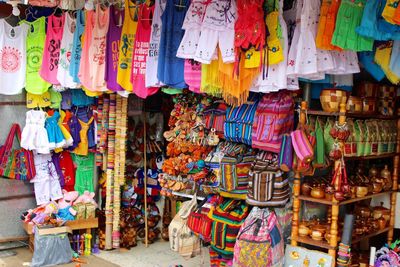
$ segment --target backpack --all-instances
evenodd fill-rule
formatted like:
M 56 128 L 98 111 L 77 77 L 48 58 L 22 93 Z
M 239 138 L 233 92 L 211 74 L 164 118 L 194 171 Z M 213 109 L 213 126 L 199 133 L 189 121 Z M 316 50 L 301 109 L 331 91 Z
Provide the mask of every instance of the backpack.
M 249 175 L 248 193 L 247 194 L 246 201 L 249 205 L 275 207 L 285 205 L 290 199 L 290 194 L 289 179 L 278 168 L 278 155 L 264 151 L 260 151 L 257 155 Z
M 178 252 L 183 258 L 190 258 L 200 254 L 200 241 L 198 237 L 192 233 L 190 229 L 187 225 L 188 216 L 195 208 L 197 204 L 196 199 L 197 201 L 196 194 L 192 199 L 183 203 L 180 209 L 171 222 L 168 228 L 170 246 L 171 250 Z
M 282 137 L 285 134 L 291 132 L 294 125 L 294 101 L 289 92 L 285 91 L 270 93 L 263 96 L 258 105 L 255 114 L 252 129 L 252 147 L 271 152 L 279 153 L 281 147 Z
M 262 209 L 254 207 L 251 212 L 242 225 L 240 229 L 235 243 L 234 250 L 233 266 L 241 267 L 256 266 L 263 266 L 267 267 L 276 266 L 283 266 L 284 258 L 284 244 L 281 229 L 276 216 L 274 212 L 267 209 Z
M 211 232 L 211 248 L 224 258 L 232 258 L 233 256 L 235 241 L 240 228 L 245 219 L 249 213 L 249 209 L 245 202 L 241 200 L 227 199 L 221 198 L 220 204 L 218 204 L 215 208 L 211 210 L 209 216 L 213 221 Z

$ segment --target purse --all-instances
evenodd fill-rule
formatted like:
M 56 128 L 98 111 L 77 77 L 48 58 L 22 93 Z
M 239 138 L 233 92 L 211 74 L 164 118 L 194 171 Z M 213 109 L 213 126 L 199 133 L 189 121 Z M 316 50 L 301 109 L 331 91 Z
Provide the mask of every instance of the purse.
M 188 219 L 187 224 L 190 229 L 196 234 L 200 236 L 204 241 L 209 242 L 211 239 L 211 235 L 212 221 L 207 215 L 208 213 L 203 212 L 204 207 L 202 206 L 207 202 L 207 198 L 199 204 L 195 210 L 190 213 Z
M 12 179 L 21 180 L 30 180 L 35 177 L 36 173 L 35 165 L 34 164 L 33 153 L 23 148 L 13 149 L 13 141 L 16 136 L 20 146 L 21 134 L 21 130 L 19 124 L 13 124 L 8 135 L 5 143 L 0 148 L 0 176 Z

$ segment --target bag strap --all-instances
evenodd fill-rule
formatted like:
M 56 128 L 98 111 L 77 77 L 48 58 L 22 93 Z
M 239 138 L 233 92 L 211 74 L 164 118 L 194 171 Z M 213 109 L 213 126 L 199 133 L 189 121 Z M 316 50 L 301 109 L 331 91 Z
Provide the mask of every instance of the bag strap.
M 5 151 L 7 152 L 11 150 L 12 148 L 15 135 L 16 135 L 18 142 L 20 143 L 21 136 L 21 132 L 19 124 L 15 123 L 16 124 L 13 124 L 7 137 L 6 141 L 4 145 L 5 147 Z

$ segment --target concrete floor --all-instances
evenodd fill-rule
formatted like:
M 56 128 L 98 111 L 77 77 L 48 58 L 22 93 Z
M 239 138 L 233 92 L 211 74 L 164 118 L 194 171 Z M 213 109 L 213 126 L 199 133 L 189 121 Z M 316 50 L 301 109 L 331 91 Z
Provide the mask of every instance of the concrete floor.
M 158 241 L 152 245 L 151 243 L 147 249 L 140 241 L 137 246 L 129 250 L 121 249 L 120 250 L 104 251 L 97 255 L 93 255 L 82 258 L 87 261 L 87 264 L 82 264 L 82 267 L 115 267 L 119 266 L 126 267 L 173 267 L 177 265 L 181 265 L 184 267 L 205 267 L 209 266 L 209 257 L 207 248 L 202 248 L 202 255 L 187 260 L 183 259 L 177 252 L 170 251 L 169 242 L 162 241 Z M 31 263 L 32 255 L 28 248 L 11 249 L 17 253 L 15 256 L 6 257 L 0 259 L 4 261 L 7 267 L 11 267 L 30 266 L 26 263 Z M 71 263 L 64 265 L 57 265 L 63 267 L 75 267 L 76 263 Z

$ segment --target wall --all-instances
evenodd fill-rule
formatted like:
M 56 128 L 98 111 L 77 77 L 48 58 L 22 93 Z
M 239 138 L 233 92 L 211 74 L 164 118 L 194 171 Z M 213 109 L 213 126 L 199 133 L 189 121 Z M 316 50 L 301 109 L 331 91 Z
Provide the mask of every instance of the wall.
M 0 178 L 0 212 L 1 216 L 0 225 L 0 242 L 8 241 L 8 240 L 26 236 L 21 224 L 20 216 L 23 211 L 36 206 L 34 197 L 33 186 L 30 184 L 19 181 Z M 25 102 L 25 94 L 16 96 L 8 96 L 0 95 L 0 144 L 3 144 L 6 138 L 12 123 L 19 123 L 22 129 L 25 126 L 25 113 L 27 110 L 24 104 L 19 102 Z M 8 105 L 13 102 L 19 105 Z M 12 102 L 5 105 L 5 102 Z

